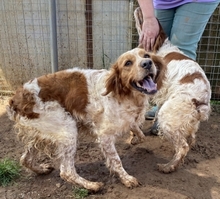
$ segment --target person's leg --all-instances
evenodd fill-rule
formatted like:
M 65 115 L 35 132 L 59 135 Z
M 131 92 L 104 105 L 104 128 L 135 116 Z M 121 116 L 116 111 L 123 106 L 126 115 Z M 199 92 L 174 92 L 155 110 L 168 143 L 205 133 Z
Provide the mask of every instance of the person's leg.
M 159 9 L 155 9 L 155 15 L 156 17 L 159 21 L 164 31 L 169 38 L 171 30 L 172 26 L 173 20 L 175 12 L 175 9 L 163 10 Z M 157 106 L 153 106 L 151 110 L 145 113 L 145 119 L 149 120 L 153 120 L 155 117 L 156 113 L 158 109 Z M 152 127 L 155 127 L 155 131 L 157 131 L 157 129 L 155 125 Z
M 170 34 L 172 26 L 175 13 L 175 9 L 170 9 L 166 10 L 160 9 L 155 9 L 155 15 L 156 17 L 159 21 L 164 31 L 169 38 L 170 36 Z
M 207 23 L 208 23 L 209 19 L 217 6 L 218 6 L 219 1 L 215 2 L 201 3 L 188 3 L 178 7 L 175 14 L 170 34 L 170 40 L 172 44 L 178 46 L 180 50 L 184 52 L 186 55 L 195 60 L 196 60 L 196 52 L 198 44 L 201 38 Z

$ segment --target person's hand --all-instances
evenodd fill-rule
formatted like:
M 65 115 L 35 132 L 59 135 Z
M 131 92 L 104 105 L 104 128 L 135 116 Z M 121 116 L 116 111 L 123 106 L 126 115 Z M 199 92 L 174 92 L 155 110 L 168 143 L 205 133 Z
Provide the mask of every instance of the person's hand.
M 139 39 L 139 43 L 143 45 L 143 48 L 147 51 L 148 51 L 152 50 L 155 42 L 155 40 L 159 33 L 159 25 L 157 19 L 154 17 L 150 17 L 152 18 L 145 18 L 142 25 L 142 31 Z

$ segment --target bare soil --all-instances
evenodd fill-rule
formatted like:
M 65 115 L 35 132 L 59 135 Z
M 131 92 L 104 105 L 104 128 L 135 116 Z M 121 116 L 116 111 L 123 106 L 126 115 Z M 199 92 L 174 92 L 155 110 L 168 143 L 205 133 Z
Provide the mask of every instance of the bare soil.
M 213 111 L 209 120 L 202 123 L 197 134 L 197 139 L 195 147 L 191 149 L 186 158 L 184 165 L 180 166 L 178 170 L 170 174 L 164 174 L 157 171 L 157 163 L 165 163 L 169 161 L 172 156 L 173 152 L 172 146 L 159 136 L 153 136 L 147 133 L 153 121 L 146 121 L 143 129 L 147 137 L 145 142 L 134 146 L 129 144 L 129 135 L 123 137 L 118 141 L 116 146 L 124 167 L 128 173 L 134 176 L 143 184 L 137 188 L 129 189 L 122 185 L 117 176 L 111 175 L 109 171 L 105 166 L 104 158 L 97 145 L 91 137 L 84 137 L 79 146 L 76 159 L 77 172 L 82 176 L 93 181 L 102 181 L 105 185 L 101 191 L 97 193 L 91 193 L 85 198 L 92 199 L 163 199 L 220 199 L 220 114 Z M 6 187 L 0 187 L 0 199 L 44 199 L 48 198 L 55 199 L 61 199 L 74 198 L 73 189 L 76 186 L 64 181 L 60 178 L 58 169 L 47 175 L 38 176 L 29 172 L 23 168 L 21 177 L 14 183 Z M 7 101 L 0 99 L 0 159 L 7 157 L 19 161 L 23 148 L 21 143 L 17 141 L 16 135 L 13 129 L 13 123 L 8 118 L 5 109 Z

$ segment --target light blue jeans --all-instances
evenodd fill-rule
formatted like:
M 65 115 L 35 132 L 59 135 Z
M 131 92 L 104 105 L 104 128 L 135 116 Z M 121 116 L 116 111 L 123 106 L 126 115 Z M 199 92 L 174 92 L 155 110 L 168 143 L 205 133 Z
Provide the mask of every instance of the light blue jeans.
M 196 60 L 196 52 L 198 44 L 201 38 L 207 23 L 208 23 L 209 19 L 218 5 L 220 1 L 218 0 L 216 2 L 200 3 L 188 3 L 175 8 L 163 10 L 161 9 L 155 9 L 155 14 L 162 26 L 166 34 L 169 38 L 172 44 L 176 46 L 187 55 L 194 60 Z

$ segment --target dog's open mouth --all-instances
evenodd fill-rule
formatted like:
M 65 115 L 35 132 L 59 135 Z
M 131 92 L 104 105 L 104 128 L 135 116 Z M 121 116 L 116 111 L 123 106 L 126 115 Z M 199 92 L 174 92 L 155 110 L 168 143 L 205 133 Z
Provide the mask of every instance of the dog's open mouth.
M 157 92 L 157 84 L 155 83 L 154 82 L 152 78 L 153 75 L 149 75 L 147 76 L 142 80 L 138 82 L 132 82 L 131 85 L 137 90 L 146 94 L 153 94 Z

